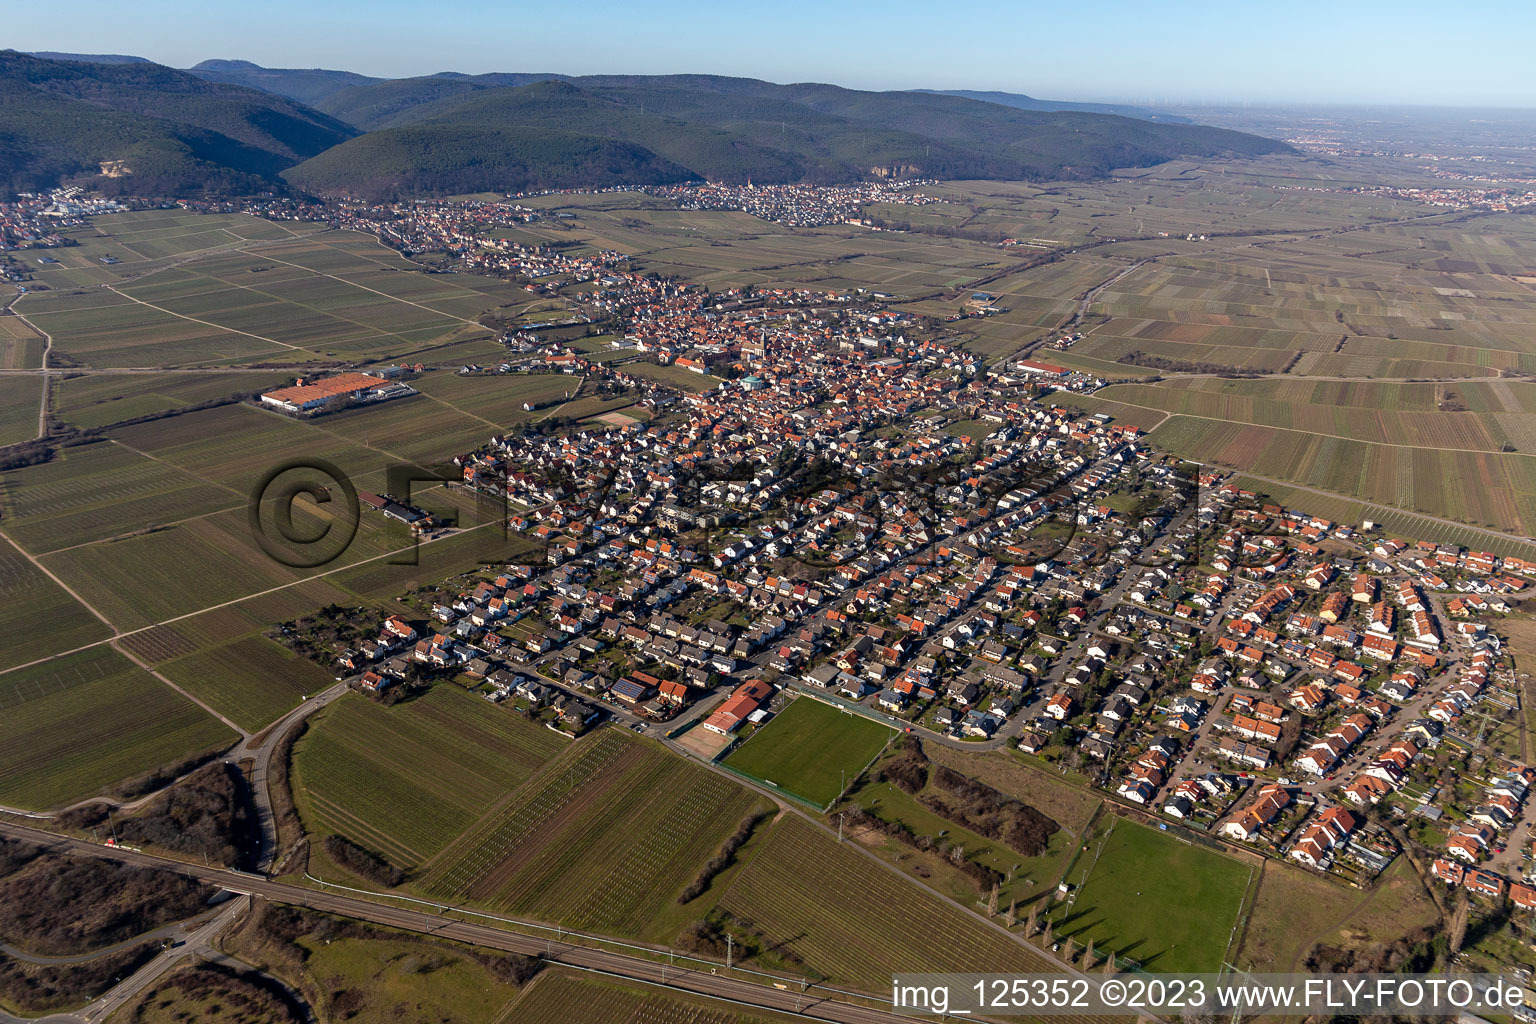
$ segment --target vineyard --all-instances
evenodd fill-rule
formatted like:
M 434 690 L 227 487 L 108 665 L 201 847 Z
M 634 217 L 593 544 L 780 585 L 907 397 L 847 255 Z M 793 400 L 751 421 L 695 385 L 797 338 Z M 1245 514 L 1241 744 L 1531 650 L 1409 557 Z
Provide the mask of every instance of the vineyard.
M 331 675 L 311 661 L 298 657 L 267 638 L 257 635 L 183 657 L 162 667 L 166 676 L 247 730 L 257 731 L 299 703 L 302 696 L 314 693 L 331 684 Z M 145 633 L 146 645 L 170 636 L 172 627 L 158 627 Z
M 1280 400 L 1239 393 L 1228 389 L 1191 388 L 1178 386 L 1126 384 L 1110 386 L 1095 394 L 1095 400 L 1109 400 L 1129 406 L 1225 422 L 1233 422 L 1291 429 L 1371 443 L 1497 452 L 1509 438 L 1501 423 L 1507 418 L 1518 431 L 1534 425 L 1520 425 L 1533 417 L 1523 414 L 1508 414 L 1499 421 L 1474 412 L 1357 408 L 1344 403 Z
M 294 749 L 295 796 L 309 832 L 338 833 L 381 853 L 398 866 L 412 869 L 448 844 L 509 790 L 515 788 L 558 751 L 562 742 L 555 734 L 448 684 L 433 687 L 420 697 L 389 708 L 349 695 L 324 711 Z
M 115 783 L 197 754 L 221 748 L 236 738 L 234 733 L 202 710 L 104 645 L 6 674 L 0 682 L 0 804 L 38 808 L 63 805 L 94 794 Z
M 953 906 L 871 860 L 852 845 L 842 844 L 796 815 L 781 820 L 764 845 L 719 901 L 719 908 L 761 930 L 768 944 L 781 944 L 832 981 L 878 991 L 889 985 L 893 971 L 1011 971 L 1048 969 L 1047 958 L 1007 936 L 1000 929 Z
M 555 970 L 545 970 L 515 1003 L 514 1018 L 520 1024 L 592 1024 L 771 1024 L 796 1018 L 765 1011 L 744 1015 L 739 1008 L 726 1009 L 724 1004 L 693 997 L 658 993 L 651 988 L 627 987 L 606 979 L 579 977 Z
M 1536 524 L 1536 456 L 1400 447 L 1229 422 L 1175 416 L 1154 429 L 1150 437 L 1158 445 L 1189 459 L 1235 468 L 1371 502 L 1525 534 Z
M 1237 474 L 1230 480 L 1234 486 L 1267 496 L 1270 500 L 1288 508 L 1304 508 L 1310 513 L 1344 523 L 1358 524 L 1367 519 L 1377 524 L 1382 535 L 1403 539 L 1449 544 L 1474 550 L 1487 550 L 1503 555 L 1512 554 L 1521 557 L 1536 557 L 1531 542 L 1515 536 L 1496 536 L 1467 527 L 1442 522 L 1409 512 L 1339 497 L 1329 497 Z
M 0 663 L 6 666 L 28 662 L 50 654 L 75 648 L 111 635 L 108 627 L 86 611 L 65 591 L 6 540 L 0 539 L 0 613 L 7 626 L 0 634 Z
M 605 730 L 569 749 L 428 866 L 419 887 L 439 899 L 468 900 L 509 913 L 622 935 L 640 935 L 693 878 L 745 815 L 766 803 L 726 778 L 673 757 L 663 749 L 614 730 Z

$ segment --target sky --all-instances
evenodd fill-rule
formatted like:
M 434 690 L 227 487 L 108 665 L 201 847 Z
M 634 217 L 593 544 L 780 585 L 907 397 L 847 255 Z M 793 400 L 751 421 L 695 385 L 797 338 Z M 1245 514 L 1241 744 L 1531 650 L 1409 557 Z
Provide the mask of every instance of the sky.
M 273 0 L 236 4 L 223 0 L 71 0 L 66 18 L 50 4 L 21 4 L 6 13 L 3 46 L 26 50 L 132 54 L 183 68 L 207 58 L 241 58 L 271 67 L 327 67 L 384 77 L 406 77 L 437 72 L 706 73 L 753 77 L 781 83 L 815 81 L 865 89 L 996 89 L 1054 99 L 1171 104 L 1297 103 L 1536 107 L 1535 4 L 1528 0 L 1469 0 L 1463 3 L 1367 0 L 1224 0 L 1083 0 L 950 3 L 848 0 L 686 0 L 554 2 L 443 0 Z

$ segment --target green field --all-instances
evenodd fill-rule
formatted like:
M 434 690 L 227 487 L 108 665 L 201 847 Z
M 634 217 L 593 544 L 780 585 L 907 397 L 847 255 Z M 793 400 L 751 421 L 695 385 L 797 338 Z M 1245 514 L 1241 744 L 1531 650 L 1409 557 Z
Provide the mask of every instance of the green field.
M 1516 536 L 1493 534 L 1466 526 L 1442 522 L 1398 509 L 1366 503 L 1340 496 L 1326 496 L 1266 480 L 1260 480 L 1238 473 L 1230 481 L 1234 486 L 1263 495 L 1286 508 L 1299 508 L 1335 521 L 1358 526 L 1368 519 L 1377 525 L 1381 535 L 1397 538 L 1424 541 L 1529 558 L 1534 556 L 1531 541 Z
M 1080 841 L 1074 833 L 1065 827 L 1052 834 L 1042 854 L 1028 858 L 996 840 L 989 839 L 931 811 L 914 796 L 887 782 L 860 788 L 848 801 L 887 821 L 898 821 L 908 826 L 915 835 L 931 837 L 936 848 L 942 840 L 963 846 L 966 859 L 986 866 L 1000 873 L 1005 880 L 999 884 L 999 907 L 1006 907 L 1012 899 L 1022 906 L 1051 888 Z M 887 859 L 965 907 L 975 909 L 985 904 L 987 896 L 974 878 L 965 875 L 937 851 L 919 851 L 899 840 L 870 835 L 859 838 Z
M 942 428 L 943 433 L 953 436 L 967 439 L 973 444 L 979 442 L 997 430 L 1001 424 L 978 419 L 956 421 Z
M 390 1024 L 397 1021 L 486 1024 L 505 1021 L 521 992 L 502 969 L 515 955 L 353 920 L 273 905 L 242 919 L 242 924 L 221 937 L 220 948 L 281 979 L 302 994 L 320 1020 L 346 1020 L 362 1024 Z M 269 1018 L 252 1014 L 239 1000 L 216 988 L 197 999 L 184 992 L 177 997 L 175 982 L 182 974 L 172 974 L 145 997 L 132 1020 L 144 1024 L 189 1024 L 194 1021 L 222 1024 L 256 1024 Z M 171 1006 L 165 1006 L 163 993 L 172 996 Z
M 0 539 L 0 614 L 8 625 L 0 634 L 0 668 L 27 663 L 105 638 L 111 634 L 108 627 L 85 609 L 7 540 Z
M 813 698 L 799 697 L 724 759 L 726 765 L 824 807 L 836 798 L 847 783 L 882 750 L 894 735 L 893 729 L 855 713 L 850 713 Z
M 0 676 L 0 804 L 38 809 L 65 805 L 97 793 L 114 784 L 200 753 L 222 748 L 237 738 L 227 727 L 108 647 L 102 646 Z
M 19 317 L 0 315 L 0 369 L 39 368 L 45 340 Z M 9 299 L 12 294 L 12 289 L 4 288 L 0 290 L 0 298 Z
M 57 349 L 72 365 L 92 368 L 210 366 L 282 361 L 297 364 L 336 360 L 391 360 L 428 353 L 450 343 L 489 336 L 475 318 L 489 310 L 509 307 L 514 313 L 529 304 L 527 293 L 507 282 L 453 275 L 432 275 L 366 236 L 305 226 L 302 235 L 254 218 L 210 218 L 206 231 L 178 235 L 177 228 L 139 230 L 150 218 L 129 214 L 95 220 L 94 228 L 122 234 L 107 240 L 90 228 L 75 233 L 84 244 L 67 252 L 66 266 L 37 274 L 53 288 L 24 296 L 17 308 L 37 329 L 55 336 Z M 113 254 L 124 262 L 108 267 L 86 261 Z M 243 239 L 231 230 L 252 229 Z
M 3 498 L 7 533 L 30 552 L 39 553 L 119 536 L 155 523 L 168 523 L 235 506 L 239 500 L 233 493 L 110 441 L 67 449 L 51 462 L 5 474 Z
M 159 666 L 165 675 L 247 731 L 256 732 L 298 704 L 303 696 L 314 694 L 332 682 L 332 676 L 311 661 L 293 654 L 264 636 L 249 636 L 225 645 L 200 651 Z
M 1081 944 L 1092 938 L 1100 955 L 1110 951 L 1120 958 L 1134 960 L 1146 969 L 1162 972 L 1214 972 L 1220 970 L 1255 867 L 1129 820 L 1115 820 L 1091 835 L 1068 872 L 1067 880 L 1078 887 L 1069 913 L 1061 903 L 1051 912 L 1057 939 L 1070 936 Z
M 709 375 L 697 374 L 683 367 L 672 365 L 665 366 L 645 361 L 640 361 L 622 366 L 624 372 L 649 379 L 688 392 L 698 392 L 707 391 L 719 385 L 719 379 Z
M 1149 435 L 1152 442 L 1192 461 L 1245 470 L 1255 474 L 1415 512 L 1447 517 L 1489 528 L 1528 535 L 1536 530 L 1536 454 L 1462 451 L 1368 443 L 1334 436 L 1177 415 L 1157 426 Z
M 0 445 L 8 445 L 30 440 L 38 436 L 38 411 L 43 379 L 35 376 L 16 375 L 0 377 Z
M 319 715 L 293 750 L 293 783 L 296 801 L 311 834 L 338 833 L 383 855 L 401 867 L 414 868 L 444 847 L 559 750 L 564 742 L 556 735 L 451 684 L 440 684 L 415 698 L 387 708 L 360 696 L 347 695 Z
M 876 992 L 888 989 L 893 971 L 961 971 L 994 972 L 1048 969 L 1049 960 L 989 924 L 918 888 L 910 881 L 794 814 L 777 823 L 766 842 L 719 900 L 719 908 L 742 920 L 751 921 L 769 944 L 779 944 L 802 959 L 808 970 L 819 972 L 834 981 Z
M 508 913 L 609 933 L 669 940 L 681 924 L 676 897 L 751 811 L 767 809 L 767 802 L 737 783 L 618 730 L 607 728 L 579 740 L 509 798 L 492 807 L 474 827 L 427 866 L 418 886 L 434 898 L 471 902 Z

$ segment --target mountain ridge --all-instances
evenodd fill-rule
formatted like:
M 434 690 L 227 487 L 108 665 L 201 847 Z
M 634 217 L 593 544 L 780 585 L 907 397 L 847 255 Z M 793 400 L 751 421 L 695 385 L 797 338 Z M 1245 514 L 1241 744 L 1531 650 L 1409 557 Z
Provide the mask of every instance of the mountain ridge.
M 1102 103 L 1078 101 L 1043 100 L 1029 95 L 996 90 L 944 90 L 922 89 L 914 91 L 956 96 L 1029 110 L 1048 111 L 1072 111 L 1111 114 L 1162 123 L 1181 124 L 1194 124 L 1199 123 L 1186 116 L 1167 113 L 1129 104 Z
M 63 182 L 78 182 L 111 193 L 251 192 L 282 187 L 279 172 L 356 135 L 356 130 L 328 115 L 285 98 L 242 87 L 217 83 L 151 62 L 56 61 L 0 50 L 0 153 L 0 190 L 33 191 Z
M 464 127 L 492 128 L 514 142 L 520 133 L 548 148 L 545 133 L 558 130 L 629 146 L 632 156 L 658 167 L 670 162 L 705 180 L 821 183 L 887 177 L 917 177 L 1033 180 L 1094 178 L 1121 167 L 1148 166 L 1179 157 L 1253 156 L 1290 151 L 1284 143 L 1205 126 L 1167 124 L 1101 113 L 1031 111 L 989 102 L 931 92 L 870 92 L 817 83 L 783 85 L 752 79 L 702 75 L 648 76 L 596 75 L 504 85 L 515 76 L 446 76 L 386 81 L 339 90 L 318 103 L 321 109 L 364 130 L 364 134 L 286 172 L 285 179 L 304 189 L 374 196 L 430 194 L 452 180 L 440 146 L 433 148 L 433 188 L 410 175 L 411 149 L 451 131 L 462 139 Z M 555 163 L 518 176 L 544 189 L 625 184 L 587 167 L 581 174 Z
M 1290 151 L 1284 143 L 1238 132 L 1085 111 L 1045 111 L 930 91 L 871 92 L 822 83 L 784 83 L 717 75 L 563 75 L 515 72 L 472 75 L 448 72 L 411 79 L 384 79 L 324 69 L 271 69 L 238 59 L 211 59 L 186 72 L 139 59 L 53 60 L 0 50 L 0 187 L 27 192 L 67 181 L 120 194 L 245 193 L 287 188 L 378 198 L 706 180 L 823 183 L 895 177 L 1018 180 L 1084 179 L 1179 158 L 1238 158 Z M 310 104 L 273 91 L 278 88 L 315 97 Z

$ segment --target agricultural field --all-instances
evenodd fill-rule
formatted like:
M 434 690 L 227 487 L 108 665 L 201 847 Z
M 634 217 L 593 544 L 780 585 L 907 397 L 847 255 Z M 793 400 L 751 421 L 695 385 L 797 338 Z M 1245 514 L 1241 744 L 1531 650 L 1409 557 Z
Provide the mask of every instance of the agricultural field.
M 7 539 L 0 540 L 0 610 L 8 627 L 0 633 L 0 669 L 30 662 L 95 642 L 110 636 L 111 630 L 82 606 Z
M 575 216 L 559 225 L 535 225 L 526 230 L 525 240 L 581 242 L 593 247 L 631 253 L 640 270 L 678 276 L 717 288 L 751 285 L 802 287 L 824 290 L 883 289 L 907 299 L 962 285 L 987 272 L 1007 268 L 1019 258 L 972 240 L 906 236 L 849 225 L 809 229 L 790 229 L 735 212 L 646 208 L 651 200 L 626 195 L 621 206 L 603 202 L 605 196 L 561 196 L 548 206 Z
M 347 695 L 320 713 L 294 747 L 292 786 L 307 831 L 316 836 L 337 833 L 380 854 L 399 867 L 412 870 L 437 853 L 560 750 L 565 740 L 452 684 L 442 684 L 389 708 L 357 695 Z
M 1161 447 L 1190 460 L 1249 471 L 1253 474 L 1362 500 L 1527 536 L 1536 531 L 1536 454 L 1485 452 L 1375 444 L 1318 433 L 1175 415 L 1154 428 L 1149 438 Z
M 128 779 L 202 753 L 222 749 L 237 737 L 209 714 L 104 645 L 0 675 L 0 804 L 38 809 L 66 805 Z
M 416 887 L 434 898 L 469 902 L 510 914 L 615 934 L 670 940 L 679 926 L 677 896 L 749 814 L 770 809 L 767 801 L 725 777 L 682 760 L 658 746 L 618 730 L 605 729 L 579 740 L 506 799 L 494 803 L 473 827 L 424 867 Z
M 999 908 L 1006 908 L 1012 900 L 1020 907 L 1051 891 L 1080 840 L 1066 828 L 1054 832 L 1041 855 L 1027 858 L 1001 843 L 964 828 L 926 808 L 920 801 L 889 782 L 865 786 L 851 796 L 849 802 L 886 821 L 898 821 L 909 827 L 915 835 L 932 838 L 935 848 L 926 852 L 873 831 L 856 838 L 901 869 L 965 907 L 976 909 L 985 907 L 989 893 L 981 891 L 976 880 L 957 869 L 938 849 L 942 841 L 963 846 L 966 858 L 998 872 L 1004 879 L 999 885 Z
M 376 558 L 330 571 L 322 582 L 352 595 L 354 602 L 373 603 L 383 607 L 404 590 L 426 583 L 480 570 L 486 566 L 521 561 L 540 550 L 538 543 L 518 533 L 503 534 L 494 522 L 477 526 L 467 522 L 464 530 L 385 558 Z
M 1049 969 L 1046 957 L 1005 933 L 1000 923 L 990 923 L 918 888 L 906 878 L 794 814 L 777 822 L 765 843 L 720 898 L 716 910 L 751 923 L 764 942 L 800 959 L 807 971 L 819 973 L 833 982 L 880 992 L 888 987 L 893 971 L 961 971 L 994 972 Z
M 740 1007 L 701 998 L 662 992 L 648 986 L 626 985 L 613 979 L 576 974 L 548 967 L 527 987 L 514 1006 L 512 1018 L 522 1024 L 639 1024 L 644 1021 L 671 1024 L 779 1024 L 800 1018 L 764 1011 L 743 1012 Z
M 30 440 L 38 436 L 38 411 L 42 395 L 43 379 L 37 376 L 13 375 L 0 377 L 0 445 L 7 445 Z
M 1068 871 L 1067 880 L 1077 888 L 1067 902 L 1051 908 L 1051 917 L 1057 938 L 1071 937 L 1080 944 L 1092 939 L 1098 952 L 1110 952 L 1157 972 L 1216 972 L 1226 958 L 1253 874 L 1260 868 L 1129 820 L 1112 819 L 1091 834 Z
M 1152 440 L 1186 457 L 1250 471 L 1254 476 L 1326 492 L 1320 500 L 1356 501 L 1526 536 L 1536 528 L 1531 459 L 1536 458 L 1536 417 L 1526 376 L 1536 371 L 1536 345 L 1528 326 L 1536 317 L 1536 291 L 1521 277 L 1536 258 L 1536 230 L 1519 218 L 1415 212 L 1410 223 L 1395 223 L 1411 211 L 1358 197 L 1358 215 L 1303 235 L 1178 237 L 1105 247 L 1094 255 L 1140 256 L 1136 269 L 1095 294 L 1082 326 L 1088 336 L 1067 351 L 1042 354 L 1111 379 L 1162 377 L 1150 383 L 1113 384 L 1090 397 L 1064 396 L 1068 404 L 1110 413 L 1120 422 L 1155 428 Z M 1313 197 L 1316 204 L 1341 205 L 1341 197 Z M 1149 222 L 1161 205 L 1146 207 Z
M 7 533 L 23 547 L 35 554 L 73 547 L 234 507 L 240 499 L 230 490 L 188 474 L 111 440 L 65 449 L 53 461 L 4 474 L 3 504 Z
M 293 654 L 267 637 L 254 635 L 161 664 L 159 671 L 244 729 L 253 733 L 285 714 L 305 696 L 318 692 L 333 681 L 332 676 L 309 660 Z
M 47 253 L 61 261 L 59 268 L 34 272 L 34 277 L 59 288 L 52 275 L 63 275 L 74 269 L 100 269 L 118 276 L 134 276 L 142 272 L 143 265 L 200 252 L 217 251 L 257 241 L 293 238 L 320 230 L 322 225 L 297 222 L 279 223 L 244 214 L 206 214 L 179 210 L 132 211 L 94 217 L 88 224 L 64 232 L 74 245 Z M 123 262 L 106 268 L 98 260 L 108 254 Z
M 234 394 L 259 392 L 284 384 L 291 375 L 278 371 L 212 373 L 196 372 L 122 375 L 110 374 L 59 375 L 54 377 L 52 409 L 57 419 L 82 429 L 97 429 L 128 420 L 225 398 Z
M 501 427 L 424 395 L 308 421 L 294 420 L 244 405 L 226 405 L 112 430 L 112 439 L 62 450 L 51 462 L 6 473 L 0 483 L 6 534 L 26 550 L 46 557 L 47 566 L 99 608 L 120 629 L 134 629 L 299 580 L 305 575 L 275 563 L 252 541 L 245 508 L 253 486 L 271 468 L 319 456 L 337 465 L 361 489 L 384 490 L 388 466 L 401 462 L 434 463 L 479 444 Z M 379 516 L 364 515 L 350 547 L 326 572 L 403 549 L 409 562 L 411 543 L 405 531 Z M 520 542 L 484 546 L 470 558 L 495 558 L 527 546 Z M 306 501 L 295 504 L 299 517 L 323 522 L 330 511 Z M 468 527 L 485 520 L 471 509 L 459 518 Z M 411 573 L 396 570 L 391 578 L 406 581 Z M 519 390 L 515 379 L 495 382 Z
M 39 368 L 45 342 L 41 335 L 33 329 L 20 317 L 0 314 L 0 369 L 22 369 Z M 4 293 L 4 297 L 9 298 L 9 291 Z
M 266 631 L 272 623 L 298 617 L 329 604 L 360 604 L 356 596 L 333 585 L 329 579 L 321 577 L 304 580 L 282 588 L 221 605 L 177 619 L 174 623 L 158 624 L 125 633 L 119 640 L 123 647 L 147 662 L 157 666 L 208 649 Z
M 524 420 L 539 418 L 558 406 L 558 402 L 577 388 L 580 378 L 562 374 L 513 374 L 486 376 L 463 376 L 440 372 L 421 379 L 416 386 L 426 394 L 476 420 L 482 430 L 507 427 Z M 522 408 L 524 404 L 540 405 L 547 402 L 557 402 L 550 406 L 529 411 Z
M 95 220 L 98 228 L 109 232 L 116 226 L 129 232 L 120 240 L 108 237 L 62 251 L 66 266 L 36 274 L 49 288 L 24 295 L 16 307 L 37 329 L 53 335 L 60 358 L 70 367 L 160 367 L 237 365 L 250 362 L 323 363 L 400 359 L 427 353 L 450 343 L 490 336 L 477 317 L 490 310 L 517 312 L 529 305 L 527 293 L 506 282 L 452 275 L 432 275 L 367 236 L 308 227 L 300 233 L 253 218 L 240 218 L 236 229 L 256 229 L 248 241 L 213 223 L 205 231 L 178 235 L 175 227 L 133 230 L 133 215 Z M 95 261 L 106 254 L 124 262 L 107 268 Z
M 625 366 L 624 371 L 630 374 L 652 380 L 688 392 L 699 392 L 712 389 L 719 384 L 719 380 L 710 375 L 697 374 L 685 368 L 671 365 L 664 366 L 642 360 Z
M 727 766 L 822 807 L 835 800 L 848 780 L 852 780 L 893 738 L 895 730 L 863 716 L 847 712 L 811 697 L 799 697 L 728 755 L 724 761 Z
M 1433 404 L 1433 393 L 1453 391 L 1453 385 L 1413 384 L 1315 384 L 1305 381 L 1279 382 L 1280 386 L 1298 385 L 1313 392 L 1309 397 L 1284 397 L 1278 387 L 1265 389 L 1270 381 L 1233 382 L 1212 378 L 1185 378 L 1158 384 L 1119 384 L 1100 389 L 1092 398 L 1134 408 L 1220 422 L 1241 422 L 1328 435 L 1371 444 L 1499 453 L 1510 440 L 1493 416 L 1482 412 L 1445 410 L 1446 402 Z M 1336 392 L 1340 386 L 1371 389 L 1360 397 L 1371 405 L 1354 405 Z M 1530 421 L 1520 432 L 1536 431 L 1536 416 L 1506 412 L 1507 417 L 1519 416 Z
M 1359 525 L 1368 520 L 1377 525 L 1378 535 L 1411 540 L 1418 540 L 1523 557 L 1533 557 L 1532 544 L 1528 539 L 1501 532 L 1444 521 L 1386 506 L 1367 503 L 1289 486 L 1275 480 L 1260 480 L 1244 474 L 1235 474 L 1230 481 L 1233 485 L 1265 496 L 1269 500 L 1288 508 L 1296 508 L 1340 522 Z
M 134 630 L 181 617 L 246 596 L 297 582 L 302 574 L 278 564 L 253 543 L 244 508 L 238 508 L 140 532 L 124 539 L 67 548 L 39 559 L 119 629 Z

